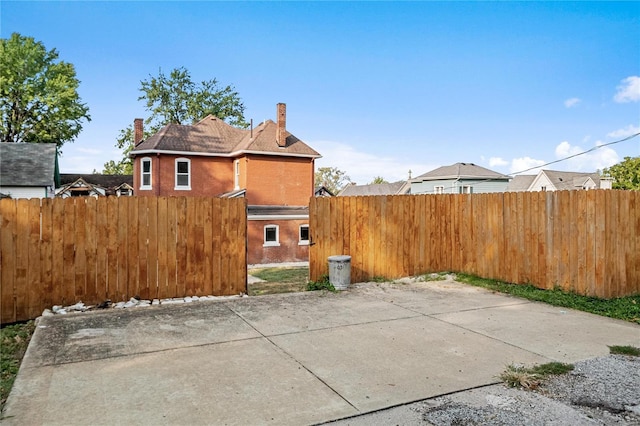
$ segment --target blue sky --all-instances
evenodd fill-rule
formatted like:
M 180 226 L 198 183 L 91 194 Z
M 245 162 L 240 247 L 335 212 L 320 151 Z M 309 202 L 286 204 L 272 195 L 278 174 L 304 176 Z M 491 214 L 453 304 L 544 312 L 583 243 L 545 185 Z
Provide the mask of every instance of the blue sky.
M 232 84 L 243 98 L 246 119 L 274 119 L 278 101 L 287 103 L 287 128 L 323 155 L 316 167 L 333 166 L 344 170 L 355 182 L 363 185 L 379 175 L 390 181 L 405 179 L 410 169 L 414 177 L 441 165 L 468 161 L 505 173 L 513 173 L 611 142 L 640 131 L 640 2 L 100 2 L 15 2 L 3 0 L 0 4 L 0 37 L 5 38 L 15 31 L 43 42 L 48 49 L 57 48 L 61 59 L 75 64 L 83 101 L 88 104 L 92 120 L 74 142 L 65 145 L 60 163 L 62 173 L 89 173 L 120 155 L 114 145 L 117 134 L 137 117 L 147 117 L 142 101 L 138 101 L 140 81 L 180 66 L 187 68 L 196 82 L 216 78 L 222 85 Z M 549 167 L 558 170 L 594 171 L 640 153 L 640 136 Z

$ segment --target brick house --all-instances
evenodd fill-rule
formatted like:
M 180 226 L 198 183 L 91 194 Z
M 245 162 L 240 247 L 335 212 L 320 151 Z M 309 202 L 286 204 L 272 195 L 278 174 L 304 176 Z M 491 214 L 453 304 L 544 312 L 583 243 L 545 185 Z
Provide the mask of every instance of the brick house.
M 135 146 L 130 155 L 133 159 L 134 171 L 133 186 L 136 196 L 179 196 L 246 197 L 248 204 L 248 264 L 307 261 L 309 244 L 308 218 L 308 203 L 314 192 L 314 161 L 321 156 L 317 152 L 286 130 L 286 105 L 280 102 L 277 106 L 277 122 L 268 119 L 255 128 L 247 129 L 236 128 L 213 116 L 208 116 L 196 124 L 188 125 L 169 124 L 148 139 L 142 140 L 143 130 L 141 118 L 134 121 Z

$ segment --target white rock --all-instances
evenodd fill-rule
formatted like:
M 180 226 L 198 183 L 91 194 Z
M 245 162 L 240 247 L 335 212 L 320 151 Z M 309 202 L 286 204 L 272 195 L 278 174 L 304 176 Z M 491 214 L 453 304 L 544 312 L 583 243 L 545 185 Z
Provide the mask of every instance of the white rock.
M 184 298 L 184 302 L 186 303 L 190 303 L 194 300 L 190 297 L 188 296 Z
M 66 310 L 71 311 L 78 311 L 83 312 L 87 310 L 86 306 L 85 305 L 82 301 L 79 302 L 73 305 L 66 307 Z
M 140 308 L 145 307 L 149 307 L 152 305 L 149 303 L 141 303 L 136 305 L 133 307 Z
M 42 316 L 51 316 L 55 315 L 50 309 L 46 309 L 42 312 Z
M 67 311 L 64 309 L 60 309 L 55 313 L 59 314 L 63 314 L 61 315 L 67 314 Z
M 117 302 L 114 306 L 114 308 L 116 308 L 120 309 L 125 307 L 125 302 L 120 301 L 122 302 Z
M 153 299 L 152 304 L 153 305 L 158 305 L 160 304 L 160 300 L 158 299 Z
M 137 306 L 140 303 L 136 300 L 137 301 L 133 302 L 130 300 L 124 304 L 124 308 L 129 308 Z
M 58 305 L 54 305 L 52 308 L 52 310 L 55 314 L 56 313 L 61 309 L 62 309 L 62 306 Z

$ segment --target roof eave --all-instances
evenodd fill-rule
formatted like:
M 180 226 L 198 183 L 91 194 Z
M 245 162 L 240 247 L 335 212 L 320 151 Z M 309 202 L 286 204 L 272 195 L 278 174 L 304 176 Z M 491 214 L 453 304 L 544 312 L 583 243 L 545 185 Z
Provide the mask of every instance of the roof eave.
M 226 153 L 197 152 L 189 151 L 158 150 L 156 149 L 148 149 L 146 150 L 133 151 L 128 155 L 132 158 L 142 155 L 156 154 L 175 155 L 193 156 L 214 157 L 219 157 L 232 158 L 247 154 L 294 157 L 311 158 L 315 159 L 323 157 L 319 154 L 303 154 L 299 153 L 277 152 L 264 151 L 242 150 Z

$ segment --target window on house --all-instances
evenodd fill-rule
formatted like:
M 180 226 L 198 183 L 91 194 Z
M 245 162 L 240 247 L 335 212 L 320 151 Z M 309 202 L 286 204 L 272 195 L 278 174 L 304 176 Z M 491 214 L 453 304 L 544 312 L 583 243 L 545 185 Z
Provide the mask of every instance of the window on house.
M 175 160 L 175 189 L 180 190 L 190 190 L 190 160 L 188 159 L 180 158 Z
M 473 193 L 473 189 L 472 186 L 464 185 L 459 188 L 459 193 L 462 194 L 469 194 Z
M 239 160 L 237 160 L 234 162 L 235 174 L 234 172 L 235 177 L 234 184 L 235 184 L 235 188 L 236 190 L 240 189 L 239 185 L 240 171 L 240 164 Z
M 443 194 L 444 192 L 444 186 L 434 186 L 434 193 L 437 194 Z
M 118 190 L 118 196 L 131 196 L 131 193 L 129 189 L 127 188 L 122 188 Z
M 308 245 L 309 243 L 309 225 L 301 225 L 299 228 L 299 245 Z
M 266 225 L 264 228 L 264 242 L 263 246 L 279 246 L 279 227 L 276 225 Z
M 547 187 L 545 186 L 541 186 L 541 191 L 546 191 L 547 189 Z
M 141 161 L 141 184 L 140 189 L 152 189 L 152 163 L 150 158 L 143 158 Z

